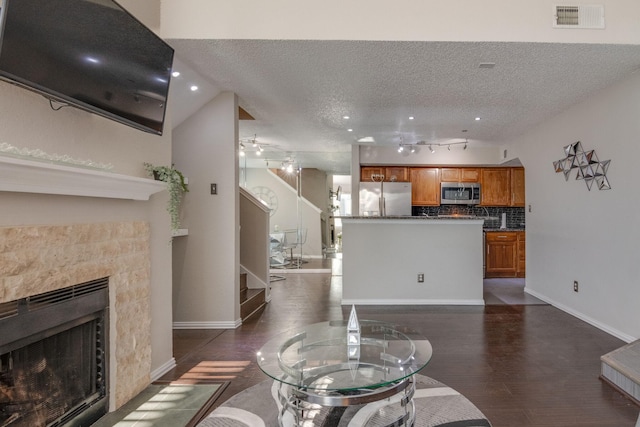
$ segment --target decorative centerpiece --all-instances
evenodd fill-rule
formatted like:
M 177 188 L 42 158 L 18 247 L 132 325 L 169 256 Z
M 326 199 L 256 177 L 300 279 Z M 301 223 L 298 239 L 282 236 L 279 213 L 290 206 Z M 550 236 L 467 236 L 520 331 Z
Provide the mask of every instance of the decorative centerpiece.
M 156 166 L 145 162 L 144 165 L 146 172 L 156 180 L 166 182 L 169 194 L 169 199 L 167 207 L 167 211 L 169 212 L 171 221 L 171 229 L 176 230 L 180 228 L 179 211 L 183 194 L 189 191 L 183 174 L 172 166 Z
M 360 337 L 361 333 L 360 330 L 360 326 L 354 304 L 352 307 L 349 319 L 347 326 L 347 335 L 348 357 L 350 359 L 359 359 L 360 355 Z

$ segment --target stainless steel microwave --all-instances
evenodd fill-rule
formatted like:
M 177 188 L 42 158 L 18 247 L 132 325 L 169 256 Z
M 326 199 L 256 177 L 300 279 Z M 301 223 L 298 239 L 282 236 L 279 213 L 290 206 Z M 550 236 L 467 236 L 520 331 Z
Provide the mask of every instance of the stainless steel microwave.
M 471 205 L 480 203 L 481 187 L 479 183 L 466 183 L 444 182 L 441 185 L 441 204 L 452 204 Z

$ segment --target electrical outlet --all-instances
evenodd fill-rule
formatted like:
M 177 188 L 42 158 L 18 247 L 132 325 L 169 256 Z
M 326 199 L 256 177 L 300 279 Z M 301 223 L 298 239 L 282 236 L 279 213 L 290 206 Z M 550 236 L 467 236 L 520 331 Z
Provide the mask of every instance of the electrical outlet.
M 573 283 L 573 288 L 574 292 L 579 292 L 579 285 L 578 281 L 573 280 L 575 281 Z
M 418 283 L 423 283 L 424 281 L 424 273 L 418 273 L 417 278 Z

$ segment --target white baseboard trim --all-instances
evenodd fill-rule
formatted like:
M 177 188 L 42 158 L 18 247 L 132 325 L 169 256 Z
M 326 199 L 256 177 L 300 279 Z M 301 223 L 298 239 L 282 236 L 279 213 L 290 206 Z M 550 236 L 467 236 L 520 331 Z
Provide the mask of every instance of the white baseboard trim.
M 341 304 L 344 305 L 477 305 L 484 306 L 485 304 L 483 299 L 475 300 L 477 299 L 454 299 L 452 300 L 424 299 L 352 299 L 342 299 Z
M 235 329 L 241 325 L 242 323 L 241 319 L 237 319 L 234 321 L 226 321 L 204 322 L 173 322 L 173 329 Z
M 637 338 L 631 336 L 598 321 L 584 314 L 569 307 L 533 290 L 525 287 L 524 291 L 529 294 L 583 321 L 627 343 L 629 343 L 636 340 Z
M 153 382 L 157 380 L 172 369 L 176 367 L 176 362 L 175 358 L 172 357 L 172 358 L 159 367 L 152 371 L 150 375 L 151 382 Z

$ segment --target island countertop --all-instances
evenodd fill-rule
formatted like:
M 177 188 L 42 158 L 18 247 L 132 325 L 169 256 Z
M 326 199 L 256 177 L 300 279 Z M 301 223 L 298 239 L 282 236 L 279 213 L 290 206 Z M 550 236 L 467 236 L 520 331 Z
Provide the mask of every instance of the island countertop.
M 449 220 L 458 221 L 483 221 L 486 219 L 494 219 L 492 218 L 446 215 L 448 216 L 364 216 L 354 215 L 352 216 L 336 216 L 333 218 L 338 218 L 342 220 L 358 219 L 359 220 L 405 220 L 409 221 L 413 220 L 424 221 L 445 221 Z
M 376 221 L 384 222 L 393 220 L 410 221 L 434 221 L 434 223 L 446 223 L 450 221 L 461 224 L 466 223 L 472 224 L 483 223 L 487 220 L 493 220 L 498 218 L 492 217 L 455 215 L 437 216 L 362 216 L 357 215 L 353 216 L 335 216 L 332 218 L 340 219 L 341 221 L 362 220 L 374 222 Z M 499 232 L 520 231 L 524 231 L 527 229 L 523 226 L 502 228 L 490 226 L 488 228 L 485 223 L 483 230 L 487 232 Z

